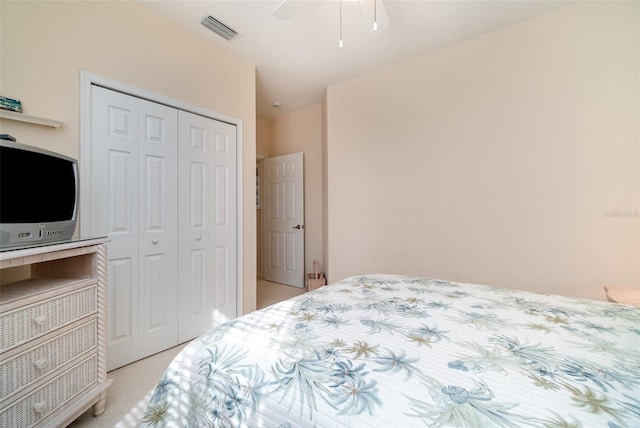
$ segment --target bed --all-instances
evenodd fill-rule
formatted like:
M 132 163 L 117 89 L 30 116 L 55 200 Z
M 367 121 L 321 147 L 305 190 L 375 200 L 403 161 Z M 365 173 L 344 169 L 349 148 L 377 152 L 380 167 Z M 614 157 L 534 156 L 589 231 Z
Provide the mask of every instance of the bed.
M 194 339 L 171 363 L 153 392 L 143 418 L 143 426 L 200 427 L 447 427 L 640 427 L 640 308 L 612 303 L 540 294 L 509 289 L 408 276 L 375 274 L 353 277 L 234 319 Z

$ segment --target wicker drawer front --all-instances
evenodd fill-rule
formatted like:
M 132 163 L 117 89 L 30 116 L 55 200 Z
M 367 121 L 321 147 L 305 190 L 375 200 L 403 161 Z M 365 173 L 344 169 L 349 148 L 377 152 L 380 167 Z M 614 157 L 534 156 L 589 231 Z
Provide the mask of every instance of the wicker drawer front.
M 2 410 L 0 414 L 0 427 L 20 427 L 31 426 L 39 422 L 66 402 L 75 396 L 88 386 L 97 381 L 97 356 L 95 355 L 73 367 L 37 390 Z
M 0 401 L 17 390 L 28 386 L 32 383 L 79 355 L 97 346 L 97 323 L 95 319 L 74 329 L 12 358 L 7 360 L 3 360 L 0 364 Z
M 2 334 L 0 338 L 0 353 L 61 327 L 95 312 L 97 308 L 97 290 L 96 285 L 75 291 L 4 313 L 0 317 L 0 326 Z

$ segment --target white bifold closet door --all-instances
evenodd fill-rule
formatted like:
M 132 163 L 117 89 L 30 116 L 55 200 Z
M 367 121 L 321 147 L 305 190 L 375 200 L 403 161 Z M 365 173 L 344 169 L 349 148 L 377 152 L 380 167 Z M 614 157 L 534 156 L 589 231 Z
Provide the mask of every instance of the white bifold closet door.
M 236 316 L 237 290 L 236 265 L 237 238 L 236 205 L 236 126 L 96 86 L 92 86 L 91 209 L 86 215 L 91 215 L 91 234 L 109 235 L 108 252 L 108 371 L 176 345 L 197 336 L 211 327 Z

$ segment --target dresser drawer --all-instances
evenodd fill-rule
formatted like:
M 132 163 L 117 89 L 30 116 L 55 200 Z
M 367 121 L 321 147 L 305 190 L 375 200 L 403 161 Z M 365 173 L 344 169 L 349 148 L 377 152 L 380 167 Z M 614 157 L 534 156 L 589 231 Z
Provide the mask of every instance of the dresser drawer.
M 62 294 L 43 301 L 18 308 L 1 314 L 0 319 L 1 336 L 0 341 L 0 352 L 6 351 L 21 344 L 46 334 L 50 332 L 96 312 L 97 308 L 97 287 L 95 284 L 89 287 Z
M 32 426 L 45 418 L 75 396 L 97 381 L 97 355 L 93 355 L 63 373 L 46 384 L 0 411 L 0 427 L 19 427 Z
M 90 321 L 37 346 L 13 357 L 0 362 L 0 400 L 19 390 L 24 389 L 61 366 L 87 351 L 97 346 L 97 320 Z

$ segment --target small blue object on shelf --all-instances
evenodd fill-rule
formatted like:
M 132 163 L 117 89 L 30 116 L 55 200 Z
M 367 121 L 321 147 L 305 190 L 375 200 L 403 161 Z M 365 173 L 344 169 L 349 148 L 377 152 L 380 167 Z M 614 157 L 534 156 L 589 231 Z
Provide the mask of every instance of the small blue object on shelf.
M 20 101 L 18 100 L 0 96 L 0 108 L 16 112 L 22 112 L 22 106 Z

